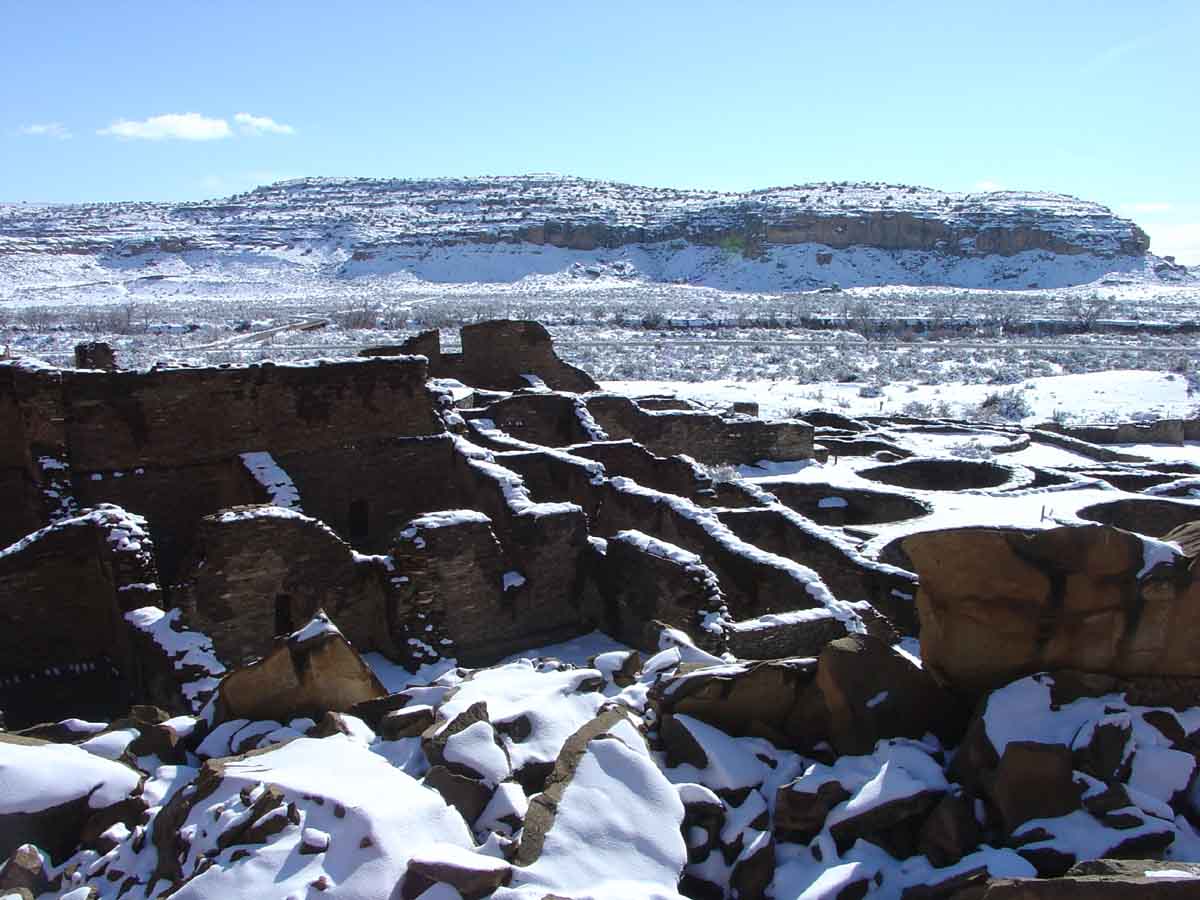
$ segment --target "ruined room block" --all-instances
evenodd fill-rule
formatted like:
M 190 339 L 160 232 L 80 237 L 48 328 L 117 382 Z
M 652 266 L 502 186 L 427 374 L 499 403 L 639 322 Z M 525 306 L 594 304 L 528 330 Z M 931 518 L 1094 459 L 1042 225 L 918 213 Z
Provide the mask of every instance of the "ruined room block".
M 483 417 L 494 422 L 497 428 L 517 439 L 549 447 L 560 447 L 589 440 L 590 436 L 580 421 L 578 403 L 576 397 L 555 393 L 516 394 L 493 403 L 483 410 Z
M 685 454 L 706 463 L 751 463 L 761 460 L 781 461 L 812 458 L 813 452 L 813 426 L 801 420 L 763 421 L 742 416 L 724 417 L 707 411 L 645 410 L 628 397 L 612 394 L 598 394 L 587 398 L 587 407 L 601 428 L 613 439 L 631 439 L 662 455 Z
M 389 437 L 348 441 L 337 446 L 273 454 L 280 467 L 288 473 L 301 497 L 304 512 L 324 522 L 359 551 L 370 553 L 386 552 L 394 538 L 410 519 L 430 511 L 455 506 L 472 506 L 471 498 L 462 494 L 447 473 L 454 463 L 454 442 L 447 433 L 425 437 Z
M 139 466 L 176 467 L 227 458 L 249 449 L 279 453 L 339 445 L 360 438 L 433 434 L 444 430 L 426 386 L 426 363 L 417 357 L 289 364 L 266 363 L 224 368 L 155 369 L 148 372 L 65 371 L 61 374 L 73 468 L 82 472 L 128 470 Z
M 853 602 L 864 600 L 886 615 L 906 634 L 916 634 L 917 620 L 914 602 L 917 588 L 916 579 L 910 574 L 861 555 L 850 545 L 788 510 L 775 508 L 730 510 L 719 512 L 719 519 L 739 537 L 760 548 L 813 569 L 838 600 Z
M 52 719 L 58 709 L 110 711 L 132 699 L 136 678 L 128 628 L 122 616 L 131 609 L 161 603 L 151 541 L 142 521 L 117 507 L 104 506 L 40 530 L 0 552 L 0 632 L 4 633 L 6 651 L 0 665 L 0 707 L 5 710 L 9 727 L 18 727 L 24 722 Z
M 678 628 L 695 637 L 699 646 L 711 652 L 721 652 L 724 648 L 723 596 L 715 574 L 693 553 L 635 530 L 626 530 L 607 540 L 607 550 L 597 564 L 595 578 L 603 606 L 594 611 L 595 625 L 622 641 L 649 653 L 657 653 L 662 625 Z
M 620 478 L 604 483 L 599 515 L 592 525 L 592 534 L 608 538 L 623 530 L 636 529 L 695 553 L 718 577 L 731 617 L 736 620 L 822 606 L 829 593 L 815 573 L 799 567 L 787 559 L 775 557 L 747 543 L 720 521 L 715 514 L 679 497 L 654 491 Z M 822 632 L 824 641 L 842 635 L 844 628 L 838 633 Z
M 382 605 L 386 588 L 376 567 L 356 557 L 354 550 L 319 520 L 279 507 L 262 505 L 234 508 L 201 519 L 194 545 L 171 592 L 190 626 L 211 635 L 217 655 L 229 665 L 264 656 L 273 649 L 275 636 L 290 634 L 323 607 L 338 622 L 345 636 L 359 649 L 387 649 Z
M 222 509 L 268 501 L 266 493 L 247 470 L 238 455 L 220 461 L 177 468 L 139 467 L 129 470 L 86 473 L 72 471 L 72 490 L 77 501 L 82 504 L 114 503 L 145 517 L 154 539 L 156 556 L 162 577 L 168 584 L 178 576 L 180 564 L 191 548 L 200 519 Z
M 393 640 L 401 657 L 411 657 L 415 666 L 440 656 L 453 656 L 466 665 L 487 665 L 511 653 L 579 634 L 585 627 L 577 602 L 581 556 L 587 540 L 582 510 L 562 504 L 530 504 L 535 511 L 519 515 L 502 505 L 507 527 L 499 529 L 493 517 L 474 510 L 448 510 L 420 517 L 401 533 L 392 550 L 396 578 L 407 579 L 392 615 Z
M 503 390 L 511 390 L 530 386 L 525 375 L 534 375 L 552 389 L 579 393 L 596 390 L 598 386 L 587 373 L 562 361 L 556 354 L 549 334 L 540 323 L 532 321 L 494 320 L 464 326 L 460 331 L 462 350 L 460 366 L 462 375 L 448 374 L 473 386 Z M 451 355 L 442 355 L 443 365 Z
M 397 650 L 397 660 L 413 671 L 444 657 L 454 657 L 464 661 L 487 657 L 489 646 L 511 628 L 512 615 L 511 598 L 506 598 L 504 575 L 508 567 L 487 516 L 473 510 L 448 510 L 416 518 L 399 535 L 390 552 L 400 589 L 395 604 L 388 610 L 388 626 Z
M 699 494 L 712 488 L 712 480 L 703 469 L 687 456 L 659 456 L 630 439 L 581 444 L 565 448 L 566 452 L 603 463 L 607 475 L 629 477 L 641 484 L 662 491 L 693 499 Z
M 581 580 L 581 564 L 588 539 L 587 514 L 575 503 L 535 503 L 519 474 L 498 464 L 489 453 L 482 457 L 463 453 L 458 455 L 451 475 L 473 499 L 472 506 L 488 515 L 514 571 L 521 577 L 521 584 L 514 594 L 513 639 L 522 642 L 506 653 L 573 636 L 583 628 L 583 620 L 576 601 Z
M 520 475 L 532 498 L 541 502 L 564 502 L 579 505 L 591 518 L 594 514 L 600 499 L 598 488 L 604 477 L 604 466 L 580 457 L 542 450 L 495 453 L 496 462 Z

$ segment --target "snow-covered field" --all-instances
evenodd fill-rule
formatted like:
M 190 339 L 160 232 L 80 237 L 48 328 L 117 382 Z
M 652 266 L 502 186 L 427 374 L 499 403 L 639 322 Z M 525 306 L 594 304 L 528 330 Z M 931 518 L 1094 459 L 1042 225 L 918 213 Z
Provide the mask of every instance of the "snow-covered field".
M 968 418 L 979 411 L 989 396 L 1010 391 L 1026 405 L 1026 413 L 1007 420 L 1032 425 L 1064 417 L 1080 421 L 1099 422 L 1188 417 L 1200 401 L 1192 395 L 1187 378 L 1169 372 L 1116 370 L 1091 373 L 1028 378 L 998 389 L 996 385 L 951 383 L 930 385 L 911 382 L 889 383 L 867 391 L 861 383 L 825 382 L 803 385 L 783 380 L 769 381 L 724 380 L 707 382 L 614 381 L 601 383 L 604 389 L 635 395 L 669 394 L 714 405 L 727 405 L 736 402 L 758 402 L 762 416 L 779 417 L 813 408 L 830 408 L 848 415 L 932 414 L 952 418 Z M 933 450 L 933 446 L 914 449 Z
M 705 401 L 756 400 L 768 416 L 820 405 L 848 412 L 972 417 L 992 394 L 1015 395 L 1021 402 L 1005 406 L 1008 419 L 1104 420 L 1185 415 L 1191 411 L 1200 368 L 1200 309 L 1200 285 L 1165 285 L 1143 279 L 1047 292 L 888 287 L 800 293 L 739 292 L 583 274 L 573 269 L 511 283 L 462 283 L 438 285 L 408 277 L 300 278 L 277 267 L 215 268 L 212 279 L 191 270 L 170 274 L 186 260 L 162 253 L 163 277 L 129 277 L 109 269 L 73 283 L 58 267 L 82 265 L 78 258 L 45 257 L 44 286 L 16 288 L 0 305 L 0 349 L 69 364 L 75 343 L 108 340 L 125 366 L 145 367 L 161 360 L 198 364 L 355 355 L 361 347 L 397 343 L 428 327 L 442 328 L 444 349 L 456 349 L 458 325 L 487 318 L 537 319 L 548 326 L 561 355 L 617 391 L 674 392 Z M 315 330 L 286 330 L 302 318 L 325 323 Z M 12 262 L 0 254 L 0 269 Z

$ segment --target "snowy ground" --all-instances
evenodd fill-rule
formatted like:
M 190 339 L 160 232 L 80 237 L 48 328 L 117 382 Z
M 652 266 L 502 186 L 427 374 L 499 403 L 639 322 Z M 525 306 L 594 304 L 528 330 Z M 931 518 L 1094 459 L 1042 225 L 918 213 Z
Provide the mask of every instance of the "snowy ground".
M 611 381 L 602 383 L 604 389 L 630 394 L 668 394 L 715 405 L 751 401 L 759 403 L 762 416 L 778 417 L 813 408 L 829 408 L 849 415 L 914 413 L 917 405 L 930 407 L 930 412 L 950 417 L 966 417 L 994 393 L 1013 391 L 1028 404 L 1029 412 L 1017 421 L 1032 425 L 1066 415 L 1080 421 L 1127 421 L 1139 418 L 1175 418 L 1189 416 L 1199 400 L 1191 396 L 1186 378 L 1167 372 L 1117 370 L 1087 374 L 1029 378 L 1010 385 L 889 383 L 878 388 L 878 397 L 859 383 L 823 382 L 803 385 L 785 381 L 730 381 L 698 382 Z M 937 451 L 936 441 L 931 437 L 928 446 L 914 449 Z

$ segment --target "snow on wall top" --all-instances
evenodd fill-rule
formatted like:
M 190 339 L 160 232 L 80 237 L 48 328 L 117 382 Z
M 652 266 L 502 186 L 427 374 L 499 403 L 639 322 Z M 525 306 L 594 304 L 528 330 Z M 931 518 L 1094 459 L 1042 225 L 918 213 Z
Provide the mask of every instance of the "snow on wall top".
M 724 233 L 764 233 L 817 219 L 888 220 L 903 215 L 950 232 L 944 249 L 956 253 L 989 252 L 989 244 L 976 251 L 970 241 L 978 231 L 1030 229 L 1054 239 L 1071 253 L 1140 254 L 1149 247 L 1144 231 L 1101 205 L 1061 194 L 1025 192 L 954 193 L 913 186 L 874 183 L 819 183 L 735 193 L 645 187 L 556 175 L 530 175 L 412 180 L 349 178 L 306 178 L 280 182 L 227 198 L 193 203 L 0 204 L 0 252 L 89 252 L 156 247 L 163 250 L 216 249 L 252 245 L 279 247 L 299 241 L 333 241 L 342 247 L 357 248 L 411 243 L 525 240 L 554 242 L 554 235 L 588 228 L 609 230 L 606 240 L 624 243 L 684 238 L 714 241 Z

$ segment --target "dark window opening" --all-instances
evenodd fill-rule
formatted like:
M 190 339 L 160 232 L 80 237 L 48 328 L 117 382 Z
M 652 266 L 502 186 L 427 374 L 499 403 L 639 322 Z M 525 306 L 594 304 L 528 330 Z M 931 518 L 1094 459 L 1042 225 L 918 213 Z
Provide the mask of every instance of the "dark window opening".
M 349 510 L 349 521 L 348 526 L 349 536 L 351 540 L 367 538 L 369 531 L 369 512 L 367 500 L 357 499 L 351 502 Z
M 292 598 L 286 594 L 280 594 L 275 597 L 275 624 L 274 631 L 275 635 L 287 635 L 292 633 L 296 630 L 293 619 L 292 610 Z

